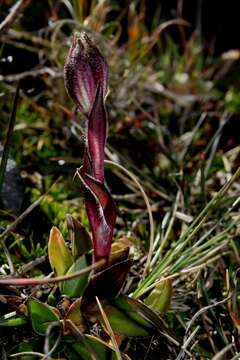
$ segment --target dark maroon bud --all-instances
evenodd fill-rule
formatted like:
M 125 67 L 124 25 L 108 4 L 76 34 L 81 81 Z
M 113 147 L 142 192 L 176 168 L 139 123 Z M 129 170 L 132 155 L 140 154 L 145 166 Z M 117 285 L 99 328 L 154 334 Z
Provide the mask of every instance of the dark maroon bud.
M 80 33 L 75 33 L 73 37 L 73 41 L 67 57 L 64 69 L 64 76 L 66 88 L 70 96 L 80 110 L 88 116 L 94 102 L 98 86 L 101 86 L 102 90 L 103 100 L 105 99 L 108 87 L 108 66 L 106 61 L 100 52 L 90 39 L 85 32 Z

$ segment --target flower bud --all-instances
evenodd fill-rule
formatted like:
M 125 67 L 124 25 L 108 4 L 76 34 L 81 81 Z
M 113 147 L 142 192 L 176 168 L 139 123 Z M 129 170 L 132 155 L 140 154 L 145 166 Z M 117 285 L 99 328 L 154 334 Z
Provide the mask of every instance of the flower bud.
M 80 33 L 75 33 L 73 39 L 72 45 L 69 51 L 64 69 L 64 75 L 66 88 L 70 96 L 80 110 L 87 115 L 90 113 L 92 106 L 94 102 L 98 86 L 102 87 L 103 99 L 106 95 L 108 86 L 108 66 L 104 58 L 100 52 L 90 39 L 85 32 Z

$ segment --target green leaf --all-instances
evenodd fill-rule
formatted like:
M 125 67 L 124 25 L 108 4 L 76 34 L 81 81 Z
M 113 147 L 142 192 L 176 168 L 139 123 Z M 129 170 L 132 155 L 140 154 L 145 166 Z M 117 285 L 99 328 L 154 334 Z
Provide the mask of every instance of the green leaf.
M 30 298 L 28 302 L 28 311 L 31 323 L 34 330 L 37 334 L 41 335 L 45 335 L 47 329 L 49 325 L 53 322 L 58 321 L 60 317 L 56 309 L 51 307 L 48 305 L 43 303 L 36 299 L 32 298 Z
M 146 314 L 140 311 L 138 306 L 140 302 L 141 301 L 135 300 L 134 299 L 134 303 L 130 304 L 131 299 L 129 297 L 122 295 L 121 295 L 115 299 L 114 300 L 114 305 L 121 311 L 125 312 L 128 318 L 132 320 L 141 326 L 142 326 L 148 329 L 148 330 L 153 328 L 153 324 Z
M 106 302 L 103 306 L 105 312 L 112 328 L 115 333 L 120 334 L 131 337 L 134 336 L 145 336 L 151 334 L 154 329 L 159 330 L 164 328 L 161 318 L 154 312 L 140 301 L 131 298 L 124 295 L 119 295 L 118 297 L 110 301 Z M 98 314 L 98 318 L 101 322 L 102 320 Z
M 168 279 L 156 285 L 144 302 L 147 306 L 157 313 L 161 313 L 165 312 L 168 308 L 170 304 L 172 295 L 172 283 L 170 279 Z
M 94 358 L 98 360 L 117 360 L 116 354 L 113 348 L 108 345 L 107 343 L 100 339 L 91 335 L 83 335 L 83 341 L 81 342 L 73 338 L 72 337 L 68 339 L 68 345 L 67 347 L 70 359 L 75 359 L 74 355 L 77 354 L 76 359 L 81 360 L 91 360 Z M 121 354 L 123 360 L 130 360 L 128 356 L 124 354 Z M 71 350 L 75 352 L 73 354 Z
M 69 237 L 72 247 L 72 253 L 73 257 L 75 260 L 88 252 L 92 249 L 92 242 L 90 237 L 88 233 L 81 223 L 70 215 L 67 215 L 66 219 L 67 221 L 68 233 Z
M 32 338 L 31 340 L 27 341 L 23 340 L 25 341 L 20 342 L 17 348 L 17 352 L 33 352 L 34 350 L 35 343 Z M 19 359 L 24 360 L 36 360 L 36 357 L 32 355 L 24 355 Z
M 0 328 L 3 327 L 16 327 L 24 325 L 27 323 L 27 320 L 19 317 L 15 318 L 8 319 L 0 318 Z
M 90 272 L 88 272 L 80 277 L 62 282 L 59 287 L 62 294 L 66 295 L 70 297 L 80 297 L 84 291 L 88 284 L 88 280 Z M 88 266 L 85 255 L 83 255 L 74 262 L 65 275 L 69 275 L 74 274 L 74 273 L 84 269 Z
M 52 227 L 50 234 L 48 246 L 48 255 L 51 266 L 53 270 L 56 274 L 57 276 L 61 276 L 64 275 L 71 266 L 73 263 L 73 259 L 70 250 L 69 250 L 61 233 L 56 227 Z
M 161 320 L 154 312 L 141 302 L 130 298 L 124 295 L 120 295 L 116 298 L 112 299 L 103 299 L 101 302 L 103 309 L 114 332 L 114 333 L 131 337 L 136 336 L 146 336 L 152 333 L 154 329 L 162 328 L 162 324 Z M 100 310 L 92 293 L 87 294 L 88 288 L 81 301 L 81 310 L 88 321 L 94 323 L 98 320 L 104 328 L 104 322 Z
M 142 302 L 138 300 L 128 297 L 124 295 L 122 295 L 116 300 L 121 300 L 121 303 L 125 303 L 127 302 L 129 306 L 131 306 L 133 311 L 135 312 L 130 312 L 129 316 L 133 316 L 133 314 L 137 313 L 141 318 L 145 319 L 148 323 L 148 324 L 152 324 L 153 327 L 158 330 L 166 330 L 166 328 L 161 318 L 153 311 Z M 118 305 L 119 307 L 119 302 Z
M 129 312 L 125 312 L 121 310 L 114 306 L 108 305 L 103 307 L 105 312 L 112 329 L 114 333 L 131 337 L 138 336 L 146 336 L 150 334 L 149 330 L 152 328 L 144 327 L 141 323 L 141 318 L 139 322 L 138 320 L 140 319 L 134 319 L 131 317 L 129 317 Z M 104 323 L 100 314 L 98 316 L 99 321 L 103 324 L 101 325 L 104 326 Z

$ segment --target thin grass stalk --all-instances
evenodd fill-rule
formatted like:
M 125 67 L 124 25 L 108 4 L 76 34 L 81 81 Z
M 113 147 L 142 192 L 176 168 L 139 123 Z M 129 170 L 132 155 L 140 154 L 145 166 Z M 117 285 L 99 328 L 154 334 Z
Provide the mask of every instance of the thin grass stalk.
M 204 219 L 206 215 L 208 215 L 210 210 L 211 210 L 216 206 L 218 202 L 222 197 L 229 189 L 236 180 L 240 175 L 240 166 L 232 176 L 228 182 L 223 186 L 213 198 L 204 208 L 189 227 L 186 233 L 186 234 L 183 235 L 183 238 L 186 238 L 191 231 L 193 232 L 198 223 Z
M 219 201 L 225 194 L 240 175 L 240 169 L 239 167 L 231 178 L 218 192 L 213 198 L 204 208 L 189 227 L 188 229 L 180 238 L 176 243 L 174 249 L 170 249 L 165 256 L 159 263 L 153 271 L 149 274 L 147 278 L 142 281 L 136 290 L 133 294 L 133 298 L 137 298 L 142 295 L 142 291 L 152 283 L 158 278 L 160 273 L 169 265 L 170 265 L 172 260 L 176 258 L 181 253 L 184 248 L 194 236 L 195 236 L 209 216 L 211 211 L 215 208 Z
M 17 226 L 43 201 L 54 185 L 58 183 L 59 180 L 61 180 L 61 177 L 59 177 L 51 186 L 44 195 L 42 195 L 33 203 L 27 208 L 23 211 L 23 213 L 7 227 L 0 235 L 0 243 L 5 240 L 6 237 L 13 231 L 14 231 Z
M 194 266 L 189 267 L 191 268 L 185 268 L 181 270 L 180 271 L 170 275 L 161 277 L 161 278 L 150 285 L 143 290 L 141 296 L 153 289 L 155 286 L 167 280 L 172 280 L 176 279 L 176 278 L 189 273 L 199 272 L 200 271 L 207 266 L 216 261 L 223 255 L 221 254 L 219 254 L 200 265 Z
M 177 209 L 179 204 L 180 196 L 181 195 L 180 191 L 178 191 L 176 197 L 176 198 L 173 209 L 171 218 L 170 219 L 166 232 L 161 243 L 160 242 L 159 253 L 159 257 L 161 257 L 162 252 L 166 243 L 168 239 L 173 226 L 176 214 Z
M 183 358 L 181 357 L 186 355 L 185 354 L 187 348 L 194 337 L 201 327 L 200 326 L 199 324 L 193 331 L 187 339 L 185 340 L 183 346 L 182 344 L 182 348 L 181 351 L 176 359 L 177 360 L 179 360 Z
M 195 266 L 202 265 L 200 264 L 204 263 L 216 253 L 224 247 L 227 243 L 228 242 L 226 242 L 222 244 L 213 248 L 212 250 L 208 249 L 204 252 L 195 256 L 192 260 L 191 258 L 187 259 L 190 261 L 187 261 L 177 267 L 173 266 L 175 267 L 171 268 L 171 272 L 174 272 L 179 270 L 185 266 L 189 266 L 190 265 L 194 267 Z
M 60 342 L 62 335 L 60 329 L 59 330 L 59 333 L 57 339 L 56 339 L 54 344 L 51 346 L 50 345 L 52 339 L 51 336 L 52 329 L 57 327 L 59 328 L 60 326 L 61 323 L 58 321 L 51 323 L 48 327 L 46 332 L 44 344 L 44 351 L 46 359 L 49 358 L 56 349 Z
M 17 83 L 16 90 L 13 103 L 11 115 L 9 121 L 7 133 L 2 156 L 0 167 L 0 194 L 2 193 L 2 189 L 4 181 L 7 164 L 8 159 L 9 155 L 12 137 L 16 116 L 17 105 L 19 97 L 20 84 L 19 80 Z
M 238 352 L 235 356 L 230 359 L 232 360 L 236 360 L 240 359 L 240 352 Z
M 181 268 L 186 261 L 186 263 L 192 261 L 196 258 L 199 259 L 205 252 L 209 252 L 211 248 L 217 245 L 219 241 L 223 241 L 226 239 L 227 235 L 228 234 L 221 234 L 219 238 L 215 239 L 215 238 L 210 240 L 212 241 L 205 246 L 205 243 L 204 246 L 199 249 L 196 249 L 193 254 L 190 251 L 186 253 L 183 253 L 180 257 L 174 264 L 174 266 L 172 270 L 175 271 L 175 269 Z
M 150 228 L 149 244 L 149 248 L 146 262 L 143 274 L 143 278 L 144 277 L 150 269 L 150 265 L 153 252 L 154 236 L 155 229 L 154 226 L 154 222 L 151 207 L 147 196 L 143 188 L 135 176 L 129 171 L 126 168 L 119 164 L 110 160 L 105 160 L 105 163 L 116 166 L 118 168 L 129 176 L 137 186 L 139 189 L 142 195 L 146 205 L 148 213 Z
M 13 354 L 10 355 L 10 358 L 23 357 L 23 356 L 28 357 L 38 357 L 42 359 L 42 360 L 47 358 L 46 357 L 45 354 L 39 352 L 27 351 L 22 351 L 24 352 L 20 352 Z
M 64 324 L 67 329 L 69 329 L 74 337 L 80 341 L 78 342 L 85 344 L 83 345 L 87 348 L 90 358 L 93 360 L 98 360 L 98 357 L 96 352 L 93 348 L 86 340 L 84 335 L 75 324 L 74 322 L 68 319 L 66 319 Z
M 116 340 L 115 335 L 112 329 L 106 314 L 102 306 L 100 301 L 97 296 L 95 298 L 100 311 L 102 317 L 107 330 L 108 330 L 112 343 L 112 344 L 114 348 L 117 360 L 122 360 L 122 357 Z
M 194 246 L 190 248 L 185 250 L 185 251 L 176 262 L 174 265 L 177 267 L 178 266 L 178 262 L 181 262 L 185 256 L 186 259 L 187 257 L 192 258 L 193 258 L 193 255 L 198 254 L 199 257 L 202 251 L 205 249 L 209 248 L 214 245 L 221 241 L 223 241 L 229 233 L 230 230 L 237 224 L 237 220 L 235 221 L 234 221 L 224 230 L 207 241 L 203 244 L 199 246 Z
M 224 355 L 231 350 L 233 350 L 233 348 L 234 344 L 230 343 L 232 344 L 229 344 L 226 346 L 213 357 L 212 360 L 221 360 L 225 357 Z

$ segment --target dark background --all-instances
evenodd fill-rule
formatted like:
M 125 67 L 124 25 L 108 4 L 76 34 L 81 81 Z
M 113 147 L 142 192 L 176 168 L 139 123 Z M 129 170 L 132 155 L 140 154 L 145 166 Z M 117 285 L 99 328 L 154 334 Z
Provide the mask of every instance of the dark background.
M 188 20 L 191 25 L 190 29 L 184 31 L 188 37 L 194 32 L 197 31 L 205 47 L 211 54 L 216 55 L 226 50 L 240 48 L 240 35 L 239 4 L 238 0 L 150 0 L 146 2 L 146 18 L 147 26 L 151 29 L 153 17 L 159 17 L 158 23 L 178 17 Z M 29 31 L 39 29 L 47 25 L 47 20 L 49 16 L 50 9 L 48 0 L 33 1 L 27 6 L 21 19 L 22 25 Z M 0 19 L 3 20 L 10 6 L 15 3 L 14 1 L 0 0 Z M 110 0 L 109 2 L 116 5 L 116 12 L 120 12 L 133 2 L 129 0 Z M 177 42 L 179 35 L 179 31 L 170 28 L 169 32 Z M 60 1 L 54 0 L 54 7 L 62 8 L 63 13 L 67 11 Z M 86 13 L 88 13 L 91 1 L 86 1 Z M 135 1 L 136 9 L 140 9 L 141 1 Z M 123 16 L 123 23 L 127 21 L 127 16 Z M 112 14 L 115 18 L 116 13 Z

